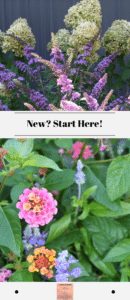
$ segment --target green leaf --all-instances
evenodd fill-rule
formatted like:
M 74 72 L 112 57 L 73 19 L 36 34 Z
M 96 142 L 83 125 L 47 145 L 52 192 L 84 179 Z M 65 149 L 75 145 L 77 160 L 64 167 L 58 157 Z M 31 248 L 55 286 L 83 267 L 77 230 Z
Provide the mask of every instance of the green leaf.
M 29 159 L 24 162 L 23 167 L 30 166 L 41 168 L 45 168 L 43 167 L 53 169 L 59 171 L 60 171 L 60 169 L 56 163 L 52 160 L 44 156 L 37 154 L 33 154 Z
M 5 208 L 1 208 L 0 206 L 0 245 L 6 247 L 11 251 L 18 256 L 20 256 L 21 247 L 22 243 L 21 238 L 21 228 L 19 219 L 17 213 L 14 209 L 9 208 L 9 206 Z
M 59 172 L 55 171 L 54 171 L 47 176 L 46 179 L 45 187 L 50 190 L 56 190 L 60 191 L 69 187 L 74 183 L 74 176 L 75 172 L 73 170 L 67 169 Z
M 120 262 L 128 258 L 130 258 L 130 239 L 125 239 L 121 241 L 114 246 L 107 254 L 104 259 L 104 262 Z
M 89 167 L 87 166 L 86 176 L 87 180 L 87 187 L 96 186 L 97 186 L 97 188 L 95 194 L 93 196 L 95 200 L 99 203 L 112 210 L 113 211 L 117 210 L 119 207 L 120 206 L 116 203 L 112 203 L 109 198 L 107 193 L 105 187 L 99 179 Z
M 114 277 L 116 275 L 116 271 L 114 267 L 111 263 L 107 263 L 107 262 L 105 263 L 100 257 L 95 250 L 92 250 L 92 252 L 89 258 L 90 258 L 90 260 L 94 266 L 105 274 L 109 276 Z
M 29 188 L 30 186 L 31 185 L 27 182 L 23 183 L 25 182 L 21 183 L 20 183 L 16 185 L 15 184 L 11 190 L 11 198 L 14 204 L 15 203 L 18 201 L 20 194 L 22 194 L 22 193 L 25 188 Z
M 112 211 L 108 209 L 104 206 L 98 203 L 92 202 L 89 206 L 91 213 L 96 216 L 101 217 L 108 217 L 115 218 L 123 216 L 126 216 L 130 214 L 130 203 L 124 202 L 125 201 L 120 201 L 120 207 L 116 210 L 118 211 Z
M 71 222 L 71 217 L 70 215 L 66 215 L 51 225 L 47 241 L 47 243 L 50 243 L 51 242 L 60 236 L 65 233 L 65 232 L 68 228 Z
M 114 160 L 110 165 L 108 169 L 106 183 L 107 187 L 107 191 L 111 201 L 113 201 L 117 199 L 129 191 L 130 187 L 130 157 L 128 156 L 129 157 L 123 156 L 125 157 L 119 157 Z
M 8 150 L 10 152 L 15 151 L 13 152 L 17 152 L 21 157 L 26 157 L 32 152 L 33 148 L 33 140 L 31 139 L 22 140 L 12 139 L 8 139 L 4 145 L 4 148 Z
M 12 282 L 31 282 L 33 281 L 33 277 L 32 273 L 28 272 L 30 271 L 24 270 L 18 271 L 17 269 L 17 271 L 13 273 L 14 274 L 10 277 L 9 281 Z
M 65 249 L 76 242 L 81 242 L 81 235 L 79 231 L 79 229 L 76 229 L 71 231 L 66 233 L 66 234 L 61 236 L 57 238 L 53 241 L 48 243 L 49 248 L 54 248 L 59 250 L 64 249 Z
M 70 150 L 72 146 L 73 142 L 72 139 L 57 139 L 56 138 L 55 143 L 59 148 L 63 148 L 67 150 Z
M 84 223 L 84 224 L 87 229 L 91 234 L 94 247 L 96 250 L 100 255 L 104 255 L 107 251 L 119 241 L 124 238 L 127 237 L 127 229 L 117 221 L 113 220 L 112 218 L 108 219 L 109 218 L 88 217 Z

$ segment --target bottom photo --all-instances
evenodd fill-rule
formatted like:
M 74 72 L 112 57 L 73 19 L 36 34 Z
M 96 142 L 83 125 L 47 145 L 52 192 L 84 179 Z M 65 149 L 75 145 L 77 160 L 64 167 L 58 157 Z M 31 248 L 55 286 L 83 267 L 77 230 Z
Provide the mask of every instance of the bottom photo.
M 130 139 L 54 139 L 24 139 L 0 139 L 0 282 L 89 282 L 130 282 Z

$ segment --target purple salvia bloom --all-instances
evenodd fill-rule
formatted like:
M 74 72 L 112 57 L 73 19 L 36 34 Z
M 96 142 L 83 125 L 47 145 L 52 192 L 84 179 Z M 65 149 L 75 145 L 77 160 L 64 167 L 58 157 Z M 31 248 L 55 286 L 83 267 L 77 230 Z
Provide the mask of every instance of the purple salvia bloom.
M 29 97 L 30 99 L 36 106 L 38 108 L 41 110 L 49 110 L 49 106 L 47 98 L 41 93 L 35 90 L 31 89 L 29 93 Z
M 98 99 L 101 93 L 106 85 L 107 81 L 107 76 L 108 78 L 107 74 L 103 74 L 105 75 L 101 78 L 100 79 L 95 85 L 94 88 L 93 88 L 90 96 L 91 96 L 96 99 Z
M 117 105 L 121 106 L 122 104 L 127 103 L 128 100 L 129 99 L 122 96 L 120 96 L 120 97 L 112 101 L 106 108 L 107 111 L 114 109 Z
M 113 61 L 117 56 L 117 53 L 114 53 L 106 57 L 100 62 L 99 63 L 94 70 L 94 74 L 97 79 L 98 79 L 103 75 L 101 74 L 105 73 L 106 68 L 108 68 Z
M 0 111 L 9 111 L 9 110 L 8 106 L 2 103 L 2 100 L 0 100 Z
M 45 232 L 40 232 L 39 228 L 32 228 L 28 225 L 27 225 L 24 231 L 23 238 L 23 242 L 24 248 L 26 252 L 27 253 L 33 249 L 34 249 L 40 246 L 44 246 L 46 241 L 47 235 L 47 233 Z
M 50 61 L 58 67 L 61 68 L 63 68 L 63 65 L 65 61 L 64 55 L 61 50 L 57 47 L 53 47 L 50 55 L 51 57 Z
M 87 59 L 90 55 L 92 50 L 93 50 L 93 45 L 91 41 L 90 43 L 88 43 L 85 47 L 84 45 L 83 52 L 82 54 L 78 54 L 77 58 L 74 62 L 75 65 L 86 65 L 84 66 L 88 65 L 88 63 Z
M 0 83 L 5 84 L 5 85 L 7 88 L 7 89 L 11 90 L 15 88 L 16 84 L 15 86 L 14 78 L 15 80 L 17 76 L 16 75 L 16 74 L 11 71 L 7 69 L 6 69 L 4 65 L 0 64 Z
M 75 175 L 75 178 L 74 178 L 76 185 L 77 183 L 78 189 L 78 199 L 82 198 L 81 197 L 81 193 L 82 185 L 85 184 L 86 178 L 85 173 L 83 171 L 84 166 L 81 160 L 78 160 L 77 165 L 76 169 L 77 168 Z
M 79 278 L 81 274 L 81 270 L 78 266 L 77 268 L 74 268 L 71 272 L 71 277 L 75 278 Z
M 72 281 L 73 278 L 78 278 L 81 274 L 81 269 L 74 266 L 72 266 L 78 262 L 72 255 L 71 256 L 67 250 L 64 251 L 60 252 L 56 260 L 56 273 L 55 278 L 57 282 L 65 282 Z

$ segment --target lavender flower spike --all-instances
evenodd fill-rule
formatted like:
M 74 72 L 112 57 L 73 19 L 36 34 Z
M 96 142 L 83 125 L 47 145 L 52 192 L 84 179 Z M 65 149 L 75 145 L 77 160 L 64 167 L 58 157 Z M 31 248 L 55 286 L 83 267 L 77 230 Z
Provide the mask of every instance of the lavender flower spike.
M 106 57 L 100 62 L 99 63 L 94 70 L 95 77 L 98 79 L 99 79 L 101 75 L 105 72 L 106 68 L 108 68 L 115 58 L 117 57 L 117 53 L 114 53 Z
M 78 160 L 77 165 L 77 170 L 75 174 L 75 183 L 77 184 L 78 188 L 78 199 L 80 199 L 81 195 L 81 186 L 85 183 L 86 179 L 86 177 L 83 171 L 81 170 L 85 167 L 84 166 L 81 160 Z
M 90 95 L 88 95 L 85 91 L 84 96 L 85 100 L 88 106 L 89 110 L 93 111 L 97 111 L 99 107 L 99 105 L 97 99 L 96 99 Z
M 105 75 L 101 78 L 100 79 L 95 85 L 91 93 L 91 95 L 94 99 L 95 97 L 97 100 L 100 95 L 102 91 L 106 85 L 108 76 L 107 74 L 108 73 L 104 74 Z
M 67 282 L 71 281 L 75 278 L 76 278 L 80 277 L 82 270 L 78 267 L 73 266 L 73 264 L 76 264 L 78 262 L 73 256 L 69 254 L 68 250 L 63 250 L 65 251 L 60 252 L 56 260 L 56 273 L 55 278 L 57 282 Z
M 79 106 L 71 101 L 63 100 L 61 100 L 60 106 L 63 110 L 64 111 L 83 111 L 82 107 L 80 106 Z

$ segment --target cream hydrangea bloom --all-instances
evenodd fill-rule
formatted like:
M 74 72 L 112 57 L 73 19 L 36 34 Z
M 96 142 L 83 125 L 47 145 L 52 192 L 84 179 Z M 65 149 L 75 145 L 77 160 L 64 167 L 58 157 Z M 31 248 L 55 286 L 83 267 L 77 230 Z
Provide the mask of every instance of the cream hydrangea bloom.
M 79 24 L 76 29 L 74 29 L 71 36 L 70 37 L 69 41 L 69 45 L 73 48 L 79 51 L 82 50 L 83 46 L 84 46 L 95 37 L 98 35 L 99 30 L 97 26 L 94 22 L 87 21 Z
M 52 47 L 58 46 L 61 50 L 66 52 L 67 49 L 69 45 L 70 32 L 66 29 L 60 29 L 56 34 L 52 33 L 51 43 L 50 41 L 49 46 L 49 48 L 54 48 Z
M 33 34 L 30 27 L 29 26 L 26 19 L 20 18 L 13 22 L 13 23 L 7 31 L 6 34 L 10 34 L 21 39 L 24 42 L 34 47 L 36 42 Z M 19 41 L 14 38 L 7 35 L 5 35 L 4 38 L 2 46 L 2 49 L 4 53 L 10 51 L 14 52 L 16 56 L 23 56 L 23 47 L 20 43 Z
M 102 26 L 101 25 L 102 19 L 101 10 L 101 6 L 99 0 L 81 0 L 80 2 L 73 6 L 68 10 L 68 14 L 65 17 L 64 21 L 66 26 L 70 28 L 76 28 L 81 22 L 86 21 L 95 22 L 98 27 Z
M 130 22 L 129 22 L 125 20 L 117 20 L 113 22 L 111 27 L 106 31 L 102 40 L 102 43 L 106 51 L 106 52 L 111 53 L 118 52 L 121 54 L 126 54 L 130 51 L 128 44 L 130 36 Z

